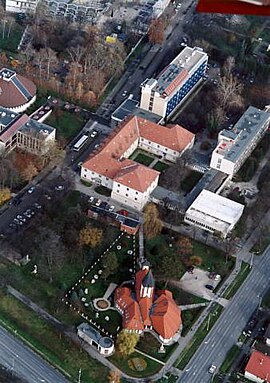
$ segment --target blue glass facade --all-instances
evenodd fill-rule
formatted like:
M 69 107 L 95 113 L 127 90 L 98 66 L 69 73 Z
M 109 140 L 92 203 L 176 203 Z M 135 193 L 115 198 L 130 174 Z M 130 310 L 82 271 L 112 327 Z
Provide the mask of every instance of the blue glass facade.
M 166 115 L 167 116 L 173 111 L 182 100 L 191 90 L 203 76 L 205 72 L 207 64 L 207 61 L 204 61 L 200 66 L 194 73 L 175 94 L 170 100 L 167 104 Z

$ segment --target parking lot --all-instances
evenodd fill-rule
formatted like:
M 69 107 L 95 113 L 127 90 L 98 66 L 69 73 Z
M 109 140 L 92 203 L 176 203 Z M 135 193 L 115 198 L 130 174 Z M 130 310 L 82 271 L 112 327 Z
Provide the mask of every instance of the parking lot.
M 198 268 L 194 268 L 192 272 L 186 272 L 181 279 L 179 283 L 179 287 L 184 290 L 190 293 L 208 300 L 214 299 L 215 295 L 214 291 L 221 280 L 220 276 L 218 277 L 219 274 L 211 273 L 207 271 Z

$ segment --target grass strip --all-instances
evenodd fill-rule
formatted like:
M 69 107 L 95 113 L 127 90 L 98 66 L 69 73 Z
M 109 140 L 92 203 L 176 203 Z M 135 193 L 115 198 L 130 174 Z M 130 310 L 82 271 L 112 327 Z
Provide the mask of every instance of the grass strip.
M 237 357 L 239 355 L 240 351 L 239 347 L 237 345 L 233 345 L 231 349 L 228 352 L 226 356 L 226 358 L 222 364 L 219 370 L 220 373 L 227 373 L 231 367 L 234 361 Z
M 242 262 L 241 267 L 241 269 L 234 281 L 229 286 L 226 290 L 223 296 L 223 298 L 228 299 L 232 298 L 232 297 L 240 287 L 244 281 L 247 277 L 251 270 L 251 269 L 248 263 Z
M 85 383 L 93 383 L 106 381 L 107 369 L 92 358 L 76 344 L 31 310 L 12 296 L 6 295 L 1 290 L 0 295 L 0 321 L 3 326 L 14 333 L 45 359 L 66 375 L 70 377 L 71 381 L 76 381 L 78 374 L 78 370 L 82 368 L 82 381 Z

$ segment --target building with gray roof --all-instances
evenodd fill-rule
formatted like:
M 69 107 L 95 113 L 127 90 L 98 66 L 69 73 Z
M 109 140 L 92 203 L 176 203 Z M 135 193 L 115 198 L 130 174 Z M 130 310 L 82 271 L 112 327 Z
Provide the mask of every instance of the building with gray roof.
M 264 135 L 269 127 L 270 121 L 270 113 L 266 111 L 263 111 L 255 107 L 250 106 L 241 117 L 231 130 L 227 130 L 225 129 L 220 132 L 218 138 L 218 145 L 214 150 L 211 158 L 210 167 L 221 171 L 231 176 L 235 174 L 252 152 Z
M 112 339 L 110 337 L 106 336 L 102 336 L 98 330 L 86 323 L 85 322 L 80 324 L 77 328 L 77 332 L 79 337 L 83 339 L 86 342 L 95 348 L 96 348 L 99 353 L 105 356 L 110 356 L 114 351 L 114 343 Z

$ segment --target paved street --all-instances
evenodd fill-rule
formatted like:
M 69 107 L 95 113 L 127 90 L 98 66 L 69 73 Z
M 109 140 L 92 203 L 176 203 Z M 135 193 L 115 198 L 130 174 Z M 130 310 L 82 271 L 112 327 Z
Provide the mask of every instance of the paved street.
M 24 379 L 29 383 L 68 383 L 69 381 L 56 370 L 30 349 L 0 326 L 0 364 L 2 365 Z
M 249 319 L 260 303 L 261 299 L 263 295 L 269 287 L 269 283 L 270 263 L 268 259 L 270 256 L 270 248 L 264 255 L 255 259 L 253 269 L 244 283 L 233 298 L 228 306 L 224 311 L 218 321 L 186 367 L 186 369 L 178 381 L 186 383 L 192 383 L 197 382 L 204 383 L 209 382 L 211 377 L 208 371 L 209 367 L 214 363 L 219 368 L 231 347 L 237 342 L 239 336 Z

